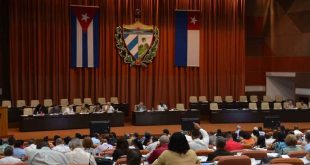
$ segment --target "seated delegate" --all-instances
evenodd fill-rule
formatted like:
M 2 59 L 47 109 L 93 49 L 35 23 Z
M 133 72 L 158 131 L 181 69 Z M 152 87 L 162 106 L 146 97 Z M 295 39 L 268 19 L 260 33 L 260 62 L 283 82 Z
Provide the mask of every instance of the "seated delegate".
M 168 110 L 168 109 L 167 105 L 161 102 L 157 107 L 157 110 L 160 111 L 164 111 Z
M 140 102 L 137 106 L 136 104 L 136 110 L 134 111 L 141 112 L 147 111 L 146 106 L 142 103 L 144 102 Z

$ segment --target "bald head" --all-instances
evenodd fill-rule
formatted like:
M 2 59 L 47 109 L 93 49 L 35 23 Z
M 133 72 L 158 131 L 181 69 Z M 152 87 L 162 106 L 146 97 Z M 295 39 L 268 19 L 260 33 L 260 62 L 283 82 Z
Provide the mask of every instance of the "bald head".
M 165 144 L 169 143 L 169 136 L 166 135 L 162 135 L 159 139 L 160 144 Z

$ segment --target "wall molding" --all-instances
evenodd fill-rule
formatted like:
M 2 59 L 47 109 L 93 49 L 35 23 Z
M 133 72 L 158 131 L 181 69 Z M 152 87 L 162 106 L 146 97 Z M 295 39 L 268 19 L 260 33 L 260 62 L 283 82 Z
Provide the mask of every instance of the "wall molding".
M 255 85 L 248 85 L 250 86 L 245 86 L 245 92 L 265 92 L 266 91 L 266 87 L 265 86 Z
M 310 88 L 295 88 L 295 94 L 298 95 L 310 95 Z

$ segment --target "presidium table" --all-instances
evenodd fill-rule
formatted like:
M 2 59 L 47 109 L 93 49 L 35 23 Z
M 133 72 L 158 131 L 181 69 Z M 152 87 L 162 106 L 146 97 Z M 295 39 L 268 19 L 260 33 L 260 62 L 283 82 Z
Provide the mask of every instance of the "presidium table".
M 132 121 L 133 125 L 142 125 L 140 126 L 147 125 L 169 125 L 180 124 L 182 118 L 200 118 L 200 111 L 195 109 L 191 109 L 193 110 L 177 111 L 155 111 L 147 112 L 149 111 L 141 112 L 133 112 L 132 115 Z
M 111 127 L 115 127 L 124 126 L 124 113 L 122 112 L 118 112 L 114 113 L 101 113 L 81 114 L 77 114 L 61 115 L 63 114 L 55 115 L 33 116 L 22 116 L 20 123 L 20 131 L 37 131 L 54 130 L 75 129 L 89 128 L 90 122 L 91 121 L 110 121 L 110 125 Z

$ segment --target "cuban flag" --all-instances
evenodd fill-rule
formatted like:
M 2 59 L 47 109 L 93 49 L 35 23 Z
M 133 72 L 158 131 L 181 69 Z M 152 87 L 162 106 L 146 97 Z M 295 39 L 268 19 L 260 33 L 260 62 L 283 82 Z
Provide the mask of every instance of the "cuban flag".
M 200 11 L 175 11 L 175 62 L 176 66 L 182 67 L 184 66 L 199 67 L 200 41 Z
M 71 67 L 98 67 L 99 55 L 99 14 L 97 6 L 70 6 L 71 26 Z

